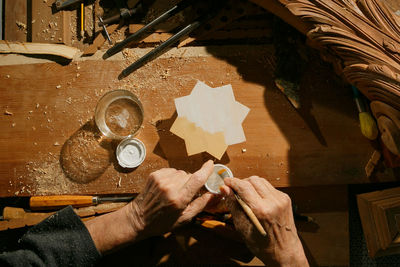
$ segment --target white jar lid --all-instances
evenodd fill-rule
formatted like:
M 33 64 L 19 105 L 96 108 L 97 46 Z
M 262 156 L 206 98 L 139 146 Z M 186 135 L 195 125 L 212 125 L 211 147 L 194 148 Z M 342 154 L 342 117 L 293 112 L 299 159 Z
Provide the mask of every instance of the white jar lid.
M 127 138 L 122 141 L 121 141 L 116 150 L 116 155 L 119 165 L 124 168 L 134 168 L 139 166 L 144 160 L 146 156 L 146 149 L 143 143 L 139 139 L 133 138 Z

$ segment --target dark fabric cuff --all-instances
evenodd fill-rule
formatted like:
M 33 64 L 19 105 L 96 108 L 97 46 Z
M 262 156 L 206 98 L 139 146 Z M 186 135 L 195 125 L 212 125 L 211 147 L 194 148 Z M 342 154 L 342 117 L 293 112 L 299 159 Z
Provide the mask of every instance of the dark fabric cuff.
M 101 256 L 97 250 L 93 241 L 87 229 L 78 215 L 76 215 L 71 206 L 69 206 L 52 215 L 40 223 L 29 230 L 19 241 L 23 248 L 33 251 L 43 262 L 47 266 L 93 266 Z

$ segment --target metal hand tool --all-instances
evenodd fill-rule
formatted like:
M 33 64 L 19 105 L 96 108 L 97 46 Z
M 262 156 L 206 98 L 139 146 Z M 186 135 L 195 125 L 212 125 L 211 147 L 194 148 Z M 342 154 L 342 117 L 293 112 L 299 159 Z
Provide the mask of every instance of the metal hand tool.
M 102 21 L 98 23 L 99 26 L 106 25 L 110 24 L 115 23 L 123 19 L 125 20 L 130 18 L 134 15 L 139 13 L 142 12 L 143 8 L 142 4 L 140 2 L 135 8 L 131 9 L 126 8 L 122 8 L 120 9 L 120 13 L 108 18 L 104 19 L 102 19 Z
M 83 2 L 83 0 L 57 0 L 55 3 L 56 9 L 59 10 L 64 9 L 68 7 L 77 3 Z
M 111 48 L 103 55 L 103 59 L 106 59 L 122 50 L 124 47 L 135 41 L 139 40 L 143 37 L 144 33 L 148 32 L 153 27 L 158 24 L 176 14 L 184 9 L 190 5 L 193 1 L 194 0 L 183 0 L 173 7 L 139 30 L 133 34 L 131 35 L 121 42 L 115 45 Z
M 167 51 L 171 46 L 179 41 L 182 37 L 186 36 L 191 32 L 197 28 L 206 20 L 211 16 L 207 15 L 200 20 L 194 22 L 188 25 L 180 31 L 168 39 L 160 45 L 139 59 L 122 71 L 118 78 L 118 79 L 122 79 L 148 62 L 152 60 Z
M 103 33 L 104 32 L 109 43 L 110 44 L 112 44 L 112 41 L 110 37 L 104 22 L 102 18 L 100 17 L 102 16 L 98 16 L 99 22 L 99 27 L 100 25 L 103 29 Z
M 160 45 L 142 57 L 122 71 L 118 78 L 118 79 L 122 79 L 148 62 L 154 59 L 160 55 L 164 53 L 171 48 L 171 46 L 180 41 L 184 37 L 188 35 L 206 21 L 212 18 L 216 14 L 219 9 L 226 1 L 218 1 L 213 7 L 207 14 L 203 15 L 196 21 L 188 25 L 175 34 Z M 135 40 L 140 37 L 143 32 L 146 31 L 142 29 L 149 29 L 156 24 L 155 21 L 159 22 L 171 16 L 171 13 L 176 12 L 181 9 L 186 7 L 191 1 L 184 0 L 174 7 L 147 25 L 142 28 L 130 37 L 132 37 L 130 41 Z M 117 52 L 125 46 L 120 43 L 107 51 L 103 56 L 103 60 L 104 59 Z M 180 3 L 182 5 L 177 7 Z M 126 42 L 126 44 L 130 42 Z
M 102 203 L 109 202 L 127 202 L 131 201 L 135 197 L 104 197 L 94 196 L 72 195 L 56 195 L 54 196 L 37 196 L 31 197 L 29 202 L 31 210 L 55 209 L 64 207 L 70 205 L 74 207 L 81 207 L 95 205 Z

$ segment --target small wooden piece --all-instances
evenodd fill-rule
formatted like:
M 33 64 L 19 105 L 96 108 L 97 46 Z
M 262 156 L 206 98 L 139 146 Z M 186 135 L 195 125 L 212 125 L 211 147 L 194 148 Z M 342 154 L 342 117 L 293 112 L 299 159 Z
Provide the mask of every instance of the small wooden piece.
M 378 123 L 379 129 L 381 133 L 381 138 L 386 147 L 394 154 L 396 155 L 400 155 L 400 131 L 390 118 L 389 118 L 385 116 L 380 116 L 378 119 Z
M 381 153 L 377 150 L 375 150 L 372 154 L 372 155 L 365 168 L 365 170 L 367 177 L 370 177 L 374 170 L 378 162 L 381 157 Z
M 110 212 L 117 210 L 128 204 L 125 202 L 116 202 L 114 203 L 106 203 L 100 204 L 93 206 L 78 208 L 79 209 L 74 209 L 77 215 L 81 217 L 93 216 L 102 214 Z
M 3 215 L 4 221 L 0 221 L 0 231 L 9 229 L 13 229 L 22 227 L 35 225 L 50 216 L 56 212 L 38 213 L 26 212 L 23 208 L 5 207 L 3 211 Z M 120 209 L 128 203 L 120 202 L 118 203 L 106 203 L 93 206 L 75 209 L 74 210 L 77 215 L 82 218 L 83 221 L 89 220 L 95 218 L 95 215 L 98 215 L 114 211 Z
M 396 242 L 394 242 L 399 235 L 400 231 L 397 226 L 396 219 L 398 217 L 400 208 L 400 187 L 357 195 L 358 208 L 367 245 L 367 246 L 370 257 L 375 257 L 400 253 L 400 248 Z
M 30 212 L 26 212 L 23 208 L 9 207 L 5 207 L 3 211 L 3 218 L 4 220 L 23 219 L 27 220 L 32 218 L 32 219 L 36 218 L 39 222 L 40 221 L 55 213 L 55 212 L 35 213 Z
M 30 43 L 22 43 L 16 42 L 0 41 L 0 53 L 4 53 L 27 54 L 38 54 L 53 55 L 63 57 L 68 59 L 72 59 L 79 50 L 76 48 L 58 44 L 52 44 Z
M 102 33 L 103 32 L 100 32 L 95 39 L 91 45 L 85 49 L 82 55 L 85 56 L 93 55 L 104 43 L 106 39 L 104 37 Z M 111 34 L 117 29 L 119 25 L 117 24 L 113 24 L 106 27 L 106 28 L 109 34 Z

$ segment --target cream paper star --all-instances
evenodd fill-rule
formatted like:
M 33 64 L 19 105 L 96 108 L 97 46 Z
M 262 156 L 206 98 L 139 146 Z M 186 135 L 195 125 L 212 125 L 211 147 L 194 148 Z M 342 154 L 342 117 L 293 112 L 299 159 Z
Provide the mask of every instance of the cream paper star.
M 185 140 L 188 156 L 206 151 L 216 158 L 220 160 L 228 146 L 246 141 L 245 135 L 242 127 L 242 123 L 246 117 L 250 109 L 242 104 L 236 101 L 233 92 L 232 85 L 226 85 L 216 88 L 212 88 L 202 82 L 198 81 L 190 94 L 186 96 L 175 99 L 175 104 L 178 116 L 171 128 L 170 131 Z

